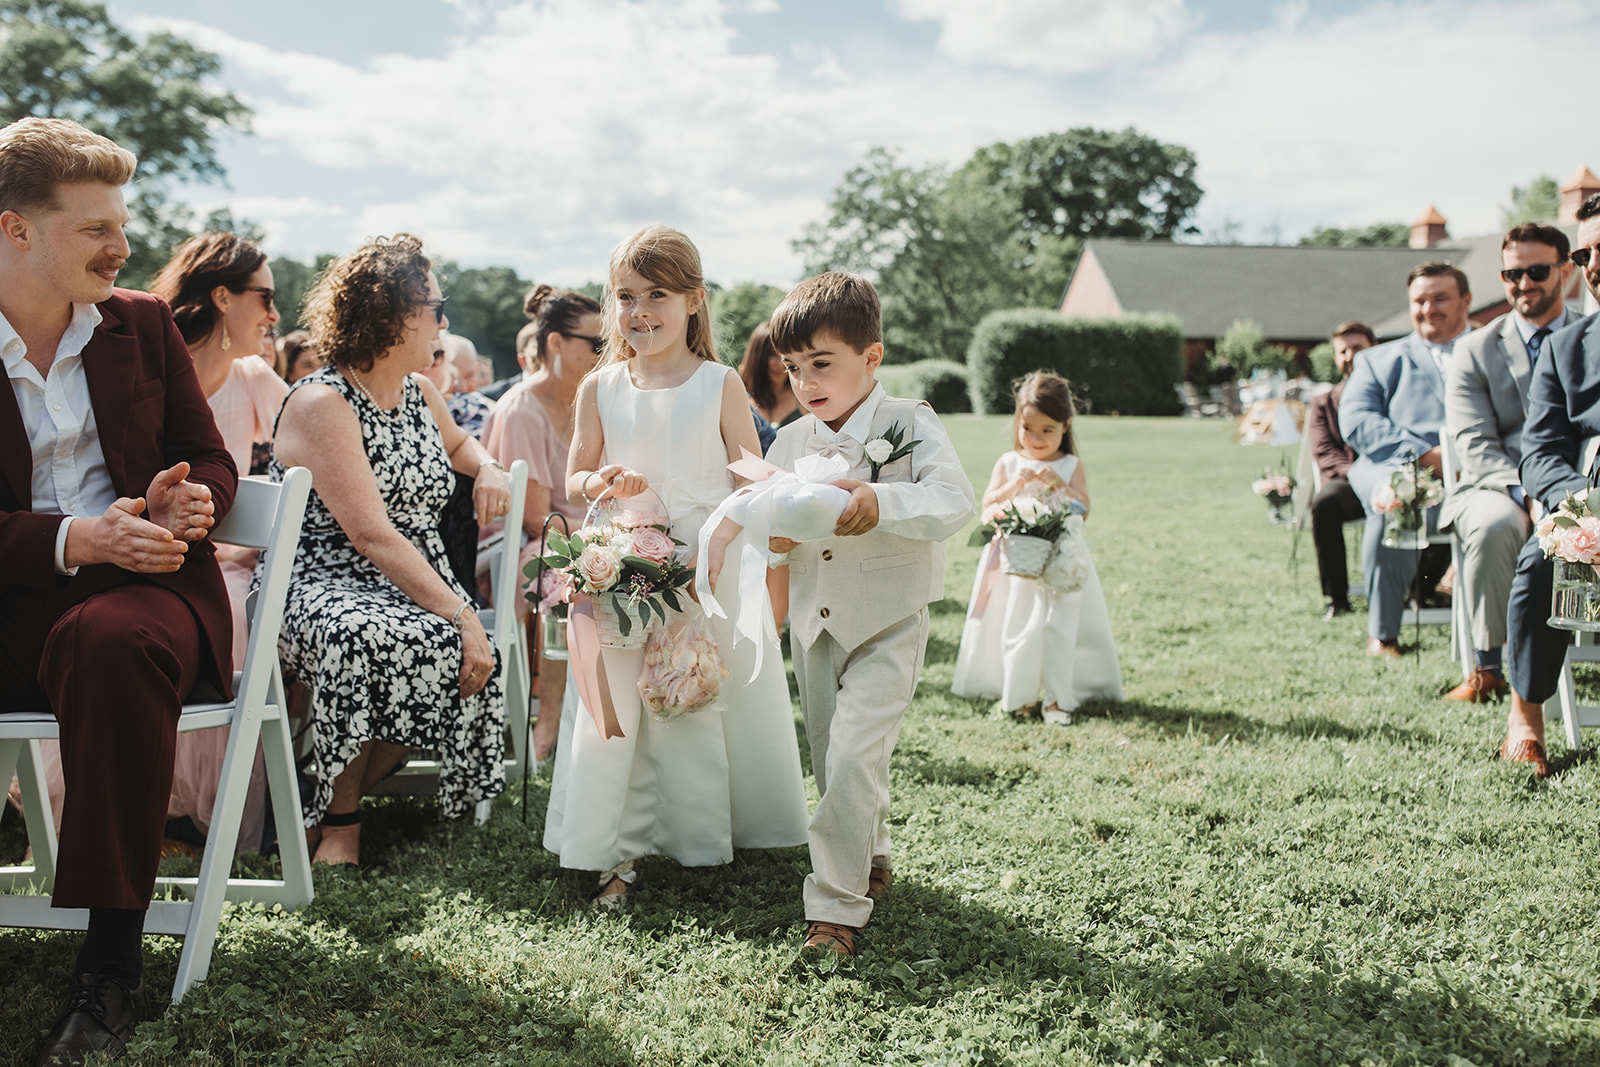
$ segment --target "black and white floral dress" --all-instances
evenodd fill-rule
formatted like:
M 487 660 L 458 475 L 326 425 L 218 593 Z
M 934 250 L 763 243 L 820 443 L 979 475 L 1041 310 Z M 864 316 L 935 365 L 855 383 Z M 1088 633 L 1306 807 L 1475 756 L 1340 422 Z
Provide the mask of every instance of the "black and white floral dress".
M 504 701 L 498 669 L 484 688 L 468 699 L 459 693 L 462 640 L 448 620 L 418 606 L 355 548 L 314 488 L 309 499 L 286 606 L 279 648 L 285 669 L 311 688 L 315 792 L 303 809 L 307 826 L 319 824 L 331 798 L 334 779 L 371 739 L 436 750 L 441 760 L 441 812 L 447 819 L 467 814 L 477 802 L 503 792 Z M 452 470 L 435 421 L 417 382 L 407 379 L 401 404 L 391 413 L 378 408 L 331 366 L 304 378 L 292 388 L 316 382 L 341 392 L 361 423 L 365 451 L 392 524 L 407 537 L 458 595 L 466 595 L 451 573 L 438 532 L 439 517 L 453 486 Z M 271 477 L 281 481 L 285 468 L 274 458 Z

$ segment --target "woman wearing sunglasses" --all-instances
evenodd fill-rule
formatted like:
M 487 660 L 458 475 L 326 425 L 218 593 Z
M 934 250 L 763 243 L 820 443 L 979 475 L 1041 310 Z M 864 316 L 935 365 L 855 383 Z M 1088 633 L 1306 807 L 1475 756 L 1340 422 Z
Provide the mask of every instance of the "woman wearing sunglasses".
M 532 320 L 519 335 L 519 358 L 525 377 L 502 396 L 490 417 L 484 440 L 492 455 L 508 468 L 518 458 L 530 464 L 523 532 L 528 540 L 520 556 L 524 566 L 542 552 L 542 529 L 550 513 L 560 514 L 566 521 L 564 530 L 575 531 L 583 524 L 586 509 L 569 501 L 564 486 L 578 386 L 598 361 L 603 345 L 599 302 L 582 293 L 540 284 L 528 294 L 523 308 Z M 548 765 L 557 744 L 567 674 L 560 663 L 542 662 L 537 684 L 539 707 L 533 733 L 533 756 L 540 766 Z M 528 612 L 527 600 L 518 598 L 519 616 Z
M 297 382 L 284 404 L 275 442 L 274 477 L 295 464 L 311 469 L 313 481 L 279 642 L 285 669 L 306 684 L 311 694 L 315 788 L 303 807 L 316 862 L 352 864 L 359 860 L 359 799 L 416 747 L 436 749 L 441 755 L 441 814 L 458 818 L 503 789 L 504 706 L 493 651 L 467 592 L 450 571 L 437 525 L 453 486 L 452 469 L 474 478 L 473 500 L 480 524 L 505 516 L 510 500 L 506 474 L 483 447 L 450 419 L 442 393 L 418 373 L 432 365 L 439 331 L 446 322 L 440 288 L 417 238 L 401 235 L 375 241 L 331 264 L 307 299 L 307 315 L 315 343 L 330 365 Z

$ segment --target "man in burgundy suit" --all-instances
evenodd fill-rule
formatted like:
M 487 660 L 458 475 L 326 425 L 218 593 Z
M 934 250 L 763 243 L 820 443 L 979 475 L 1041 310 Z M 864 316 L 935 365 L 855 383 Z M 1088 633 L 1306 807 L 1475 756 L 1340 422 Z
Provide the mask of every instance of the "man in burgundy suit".
M 1311 504 L 1311 524 L 1323 593 L 1330 601 L 1323 618 L 1330 620 L 1350 612 L 1343 527 L 1346 522 L 1365 518 L 1364 507 L 1346 478 L 1356 455 L 1341 435 L 1338 419 L 1339 400 L 1358 353 L 1376 343 L 1372 329 L 1361 322 L 1346 322 L 1337 327 L 1330 339 L 1341 381 L 1330 391 L 1312 399 L 1307 412 L 1307 437 L 1322 482 Z
M 156 877 L 182 700 L 203 682 L 224 694 L 231 690 L 231 621 L 226 590 L 206 534 L 232 503 L 238 480 L 169 310 L 158 298 L 113 287 L 128 252 L 122 186 L 133 176 L 134 156 L 72 122 L 29 118 L 0 129 L 0 350 L 10 383 L 0 401 L 0 710 L 50 710 L 58 718 L 65 785 L 54 905 L 90 911 L 67 1007 L 39 1056 L 39 1063 L 78 1062 L 91 1050 L 121 1051 L 136 1024 L 148 1016 L 141 948 L 143 922 Z

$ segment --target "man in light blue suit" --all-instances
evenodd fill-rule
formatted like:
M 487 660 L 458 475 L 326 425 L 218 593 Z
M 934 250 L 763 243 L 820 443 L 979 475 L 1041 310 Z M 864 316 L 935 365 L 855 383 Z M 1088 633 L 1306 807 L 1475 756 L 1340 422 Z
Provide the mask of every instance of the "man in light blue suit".
M 1457 339 L 1469 330 L 1470 289 L 1465 273 L 1447 262 L 1431 261 L 1416 266 L 1407 277 L 1409 308 L 1415 332 L 1362 353 L 1340 399 L 1340 431 L 1359 457 L 1348 473 L 1349 482 L 1365 505 L 1408 456 L 1441 476 L 1440 438 L 1445 416 L 1443 371 Z M 1382 547 L 1383 515 L 1369 507 L 1362 552 L 1369 611 L 1367 654 L 1374 656 L 1399 656 L 1398 636 L 1407 590 L 1417 569 L 1417 552 Z M 1437 509 L 1429 510 L 1429 532 L 1436 530 Z

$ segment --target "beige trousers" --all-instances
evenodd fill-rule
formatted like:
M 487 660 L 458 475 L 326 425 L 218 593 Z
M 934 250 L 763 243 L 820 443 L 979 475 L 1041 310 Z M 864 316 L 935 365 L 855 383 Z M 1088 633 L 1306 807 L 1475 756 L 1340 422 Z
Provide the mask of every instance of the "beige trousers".
M 849 652 L 824 632 L 810 648 L 793 647 L 794 666 L 820 800 L 810 822 L 808 834 L 813 871 L 805 881 L 803 893 L 806 918 L 860 927 L 866 924 L 874 905 L 866 895 L 872 866 L 890 867 L 890 836 L 888 831 L 890 758 L 922 668 L 930 620 L 925 607 Z
M 1471 614 L 1473 648 L 1480 651 L 1499 649 L 1507 639 L 1507 605 L 1519 555 L 1531 531 L 1531 518 L 1505 492 L 1482 489 L 1472 491 L 1465 500 L 1463 509 L 1453 522 L 1452 529 L 1462 546 L 1462 573 L 1458 577 L 1460 595 L 1466 595 Z

